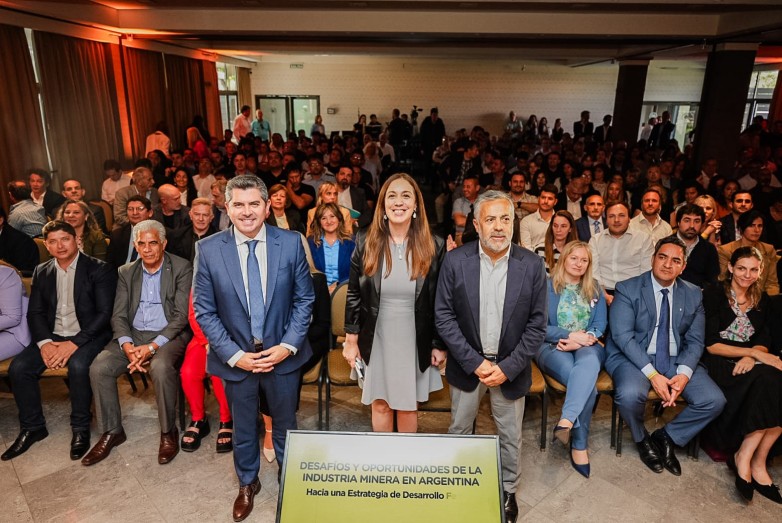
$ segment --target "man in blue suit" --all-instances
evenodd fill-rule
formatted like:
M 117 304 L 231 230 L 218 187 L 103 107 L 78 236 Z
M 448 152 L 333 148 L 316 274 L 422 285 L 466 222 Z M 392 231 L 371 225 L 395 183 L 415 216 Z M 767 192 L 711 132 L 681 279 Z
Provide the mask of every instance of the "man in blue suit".
M 511 243 L 515 213 L 513 202 L 506 193 L 490 190 L 480 196 L 474 204 L 475 226 L 480 241 L 468 243 L 446 255 L 441 268 L 435 302 L 435 325 L 449 352 L 450 361 L 446 368 L 446 376 L 451 386 L 452 416 L 449 433 L 471 434 L 481 399 L 488 389 L 490 395 L 492 414 L 496 421 L 499 436 L 506 521 L 513 523 L 519 513 L 515 497 L 519 480 L 519 458 L 524 399 L 531 386 L 531 361 L 545 339 L 547 319 L 547 293 L 545 269 L 541 258 L 527 250 Z
M 605 208 L 604 200 L 602 196 L 598 194 L 593 194 L 586 197 L 584 208 L 586 212 L 583 216 L 575 221 L 578 239 L 588 243 L 592 236 L 596 236 L 608 227 L 605 218 L 603 215 Z
M 654 472 L 660 473 L 664 468 L 675 475 L 681 475 L 681 468 L 674 452 L 674 445 L 683 446 L 719 415 L 725 404 L 724 395 L 699 363 L 704 347 L 705 317 L 700 288 L 678 278 L 686 265 L 686 247 L 680 239 L 671 235 L 657 242 L 652 259 L 652 270 L 617 284 L 610 310 L 611 335 L 607 341 L 607 358 L 605 366 L 614 381 L 615 399 L 622 417 L 629 425 L 643 462 Z M 652 386 L 665 407 L 672 407 L 681 395 L 688 405 L 673 421 L 649 435 L 644 425 L 644 413 L 648 392 Z
M 197 320 L 210 344 L 207 365 L 209 373 L 223 378 L 234 421 L 234 462 L 240 485 L 233 512 L 234 521 L 243 521 L 252 511 L 254 498 L 261 486 L 258 477 L 260 466 L 260 451 L 257 421 L 260 393 L 267 399 L 273 421 L 273 442 L 278 464 L 282 467 L 287 430 L 296 429 L 296 408 L 301 367 L 312 357 L 307 335 L 314 299 L 312 281 L 299 234 L 264 225 L 270 204 L 266 187 L 257 176 L 245 175 L 232 178 L 226 186 L 226 205 L 233 227 L 204 239 L 196 244 L 194 287 L 194 306 Z

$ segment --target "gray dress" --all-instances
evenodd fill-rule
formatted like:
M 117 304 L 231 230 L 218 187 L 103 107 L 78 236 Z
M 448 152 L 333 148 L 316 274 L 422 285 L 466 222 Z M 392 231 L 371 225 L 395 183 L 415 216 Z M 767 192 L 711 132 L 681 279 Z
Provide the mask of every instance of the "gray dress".
M 417 402 L 427 401 L 430 392 L 442 389 L 442 380 L 437 368 L 430 366 L 422 373 L 419 368 L 415 336 L 415 318 L 414 313 L 416 280 L 410 280 L 406 263 L 395 258 L 389 276 L 383 279 L 381 285 L 379 311 L 373 342 L 370 362 L 367 366 L 363 389 L 362 402 L 368 405 L 379 399 L 385 400 L 393 410 L 410 411 L 417 410 Z

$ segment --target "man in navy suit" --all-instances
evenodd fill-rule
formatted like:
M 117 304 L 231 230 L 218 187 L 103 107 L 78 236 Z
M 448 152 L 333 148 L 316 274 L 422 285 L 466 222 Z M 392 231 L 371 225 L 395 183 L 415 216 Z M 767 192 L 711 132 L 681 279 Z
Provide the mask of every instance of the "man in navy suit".
M 11 459 L 25 452 L 34 443 L 48 437 L 38 381 L 45 370 L 67 368 L 72 409 L 70 420 L 73 433 L 70 456 L 73 460 L 80 459 L 89 448 L 92 393 L 89 377 L 90 365 L 111 337 L 109 325 L 117 280 L 116 274 L 107 263 L 79 253 L 75 231 L 71 225 L 60 221 L 51 221 L 43 227 L 44 242 L 52 259 L 37 266 L 34 273 L 27 318 L 30 328 L 33 343 L 14 359 L 8 371 L 18 409 L 21 430 L 17 440 L 2 454 L 2 460 Z
M 209 373 L 223 378 L 234 421 L 234 463 L 240 486 L 233 510 L 234 521 L 242 521 L 252 512 L 254 498 L 261 486 L 258 477 L 260 466 L 259 432 L 256 424 L 260 393 L 266 397 L 273 421 L 273 442 L 278 464 L 283 465 L 286 431 L 296 429 L 296 410 L 301 367 L 312 357 L 307 335 L 314 299 L 314 293 L 308 265 L 299 234 L 263 224 L 271 206 L 266 187 L 257 176 L 236 176 L 226 185 L 226 205 L 233 227 L 204 239 L 196 244 L 194 287 L 194 306 L 198 322 L 210 344 L 207 366 Z
M 524 409 L 524 398 L 531 385 L 531 360 L 545 339 L 547 319 L 547 293 L 545 269 L 541 258 L 524 248 L 511 244 L 514 215 L 513 202 L 506 193 L 491 190 L 481 195 L 474 205 L 475 225 L 479 238 L 479 242 L 471 242 L 447 254 L 441 267 L 435 303 L 435 324 L 452 360 L 446 367 L 446 376 L 451 386 L 452 418 L 448 433 L 471 434 L 481 399 L 489 389 L 492 413 L 497 422 L 500 441 L 505 512 L 507 521 L 514 522 L 518 513 L 515 493 L 518 487 L 522 421 Z
M 674 235 L 657 241 L 652 259 L 652 270 L 617 284 L 610 310 L 611 333 L 606 345 L 607 355 L 605 366 L 614 381 L 615 399 L 623 419 L 628 423 L 642 460 L 652 471 L 659 473 L 664 469 L 678 476 L 682 472 L 674 451 L 674 445 L 683 446 L 720 414 L 727 400 L 699 362 L 704 348 L 705 317 L 700 288 L 678 278 L 686 265 L 686 245 Z M 648 393 L 652 386 L 666 408 L 674 406 L 680 395 L 688 405 L 676 418 L 650 436 L 646 430 L 643 417 Z
M 588 243 L 592 236 L 596 236 L 606 229 L 607 225 L 603 214 L 605 207 L 604 201 L 602 196 L 596 193 L 586 197 L 584 208 L 587 213 L 575 221 L 578 239 Z

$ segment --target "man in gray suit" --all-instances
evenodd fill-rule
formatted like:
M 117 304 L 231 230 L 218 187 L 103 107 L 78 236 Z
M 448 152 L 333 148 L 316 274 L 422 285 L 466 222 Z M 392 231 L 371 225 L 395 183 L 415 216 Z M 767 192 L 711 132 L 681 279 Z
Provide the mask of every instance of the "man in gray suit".
M 81 462 L 85 465 L 92 465 L 106 458 L 112 448 L 127 440 L 122 424 L 116 378 L 126 372 L 150 372 L 155 389 L 161 433 L 158 462 L 163 465 L 173 460 L 179 449 L 176 425 L 176 404 L 178 393 L 178 368 L 188 342 L 192 336 L 188 322 L 188 302 L 192 279 L 192 268 L 188 261 L 164 252 L 166 244 L 166 231 L 162 224 L 153 220 L 146 220 L 136 225 L 133 230 L 135 246 L 139 254 L 138 260 L 120 267 L 112 321 L 113 339 L 90 366 L 90 378 L 95 397 L 98 429 L 103 435 Z
M 113 206 L 114 222 L 113 229 L 118 229 L 128 222 L 127 213 L 127 205 L 128 201 L 131 196 L 142 195 L 151 202 L 153 210 L 159 203 L 159 198 L 157 189 L 153 187 L 154 180 L 152 171 L 146 167 L 139 167 L 134 170 L 132 177 L 132 185 L 119 189 L 115 194 L 115 198 Z

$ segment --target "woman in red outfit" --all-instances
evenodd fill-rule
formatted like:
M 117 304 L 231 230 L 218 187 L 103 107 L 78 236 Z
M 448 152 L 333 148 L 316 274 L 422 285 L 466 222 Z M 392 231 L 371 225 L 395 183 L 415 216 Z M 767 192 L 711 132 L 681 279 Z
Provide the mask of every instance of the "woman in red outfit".
M 182 437 L 181 444 L 181 450 L 191 452 L 196 450 L 200 447 L 201 439 L 210 433 L 210 429 L 204 406 L 205 400 L 205 391 L 204 380 L 206 376 L 207 340 L 196 320 L 193 305 L 192 291 L 191 291 L 188 316 L 193 336 L 186 349 L 184 360 L 181 369 L 181 383 L 192 414 L 192 421 Z M 231 414 L 221 379 L 215 376 L 210 376 L 212 388 L 219 405 L 220 419 L 216 449 L 218 453 L 230 452 L 233 448 L 232 441 L 233 424 Z

